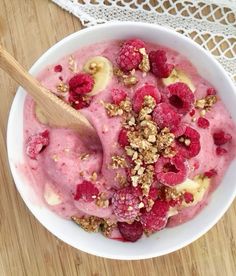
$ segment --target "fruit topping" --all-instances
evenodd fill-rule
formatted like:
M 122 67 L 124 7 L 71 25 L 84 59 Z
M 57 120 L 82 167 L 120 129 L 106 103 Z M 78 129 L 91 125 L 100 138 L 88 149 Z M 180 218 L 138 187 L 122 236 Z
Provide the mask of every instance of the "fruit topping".
M 169 99 L 169 103 L 175 108 L 176 112 L 177 112 L 184 115 L 188 113 L 193 107 L 194 101 L 194 95 L 193 93 L 188 86 L 184 83 L 183 83 L 180 82 L 169 85 L 167 88 L 167 95 Z
M 204 173 L 204 176 L 210 178 L 211 178 L 217 175 L 217 171 L 214 169 L 212 169 Z
M 79 95 L 86 94 L 92 91 L 94 84 L 94 79 L 89 74 L 85 73 L 79 73 L 75 75 L 69 80 L 69 93 L 74 95 Z
M 173 131 L 177 130 L 181 120 L 181 116 L 176 112 L 172 106 L 166 103 L 163 102 L 158 104 L 157 105 L 154 110 L 152 116 L 152 117 L 155 123 L 156 121 L 157 126 L 161 128 L 167 127 L 171 130 L 169 131 Z
M 112 99 L 112 103 L 118 105 L 123 101 L 126 99 L 127 95 L 127 94 L 124 90 L 118 89 L 112 89 L 111 93 Z
M 232 138 L 231 134 L 227 133 L 225 133 L 225 132 L 221 130 L 216 132 L 213 135 L 213 137 L 215 145 L 220 146 L 226 144 L 226 143 L 231 141 L 232 139 Z
M 176 147 L 178 151 L 178 154 L 183 157 L 189 159 L 197 155 L 198 155 L 199 152 L 201 148 L 200 143 L 200 136 L 198 132 L 194 129 L 190 127 L 186 127 L 184 134 L 176 138 Z
M 99 191 L 94 185 L 94 184 L 88 181 L 84 180 L 82 183 L 78 184 L 76 188 L 76 192 L 74 196 L 74 200 L 79 200 L 81 199 L 87 202 L 91 202 L 95 200 L 97 197 L 99 193 Z
M 144 231 L 148 234 L 158 231 L 162 229 L 166 226 L 168 218 L 169 205 L 167 202 L 159 200 L 157 200 L 154 204 L 151 210 L 152 211 L 146 212 L 148 211 L 143 212 L 140 218 L 140 221 L 143 227 Z
M 179 69 L 175 68 L 174 68 L 168 78 L 163 78 L 162 81 L 165 86 L 167 86 L 171 84 L 179 82 L 184 83 L 194 92 L 196 88 L 195 87 L 190 78 L 185 72 Z
M 153 98 L 155 103 L 156 104 L 160 102 L 161 100 L 161 95 L 157 88 L 155 86 L 148 84 L 146 84 L 140 88 L 137 89 L 133 98 L 133 108 L 135 112 L 139 112 L 140 111 L 142 107 L 144 102 L 144 98 L 147 96 L 149 96 Z
M 201 128 L 205 129 L 209 127 L 209 125 L 210 125 L 208 120 L 206 118 L 200 117 L 199 117 L 197 121 L 197 125 Z
M 112 205 L 113 211 L 116 216 L 118 221 L 125 222 L 132 222 L 136 218 L 139 213 L 140 209 L 139 208 L 139 203 L 140 201 L 136 193 L 135 194 L 135 189 L 131 187 L 125 187 L 115 192 L 112 198 Z
M 178 156 L 171 158 L 166 158 L 162 157 L 158 159 L 155 165 L 155 173 L 157 181 L 158 181 L 165 185 L 169 186 L 173 186 L 178 184 L 184 181 L 187 175 L 187 171 L 188 171 L 186 163 L 184 159 Z
M 45 132 L 38 133 L 33 135 L 29 137 L 26 143 L 26 154 L 32 159 L 36 159 L 37 157 L 49 143 L 49 131 L 47 130 L 43 131 Z
M 142 225 L 139 221 L 135 221 L 131 224 L 124 222 L 118 222 L 117 225 L 120 232 L 123 238 L 127 241 L 134 242 L 141 238 L 143 234 L 143 229 Z
M 62 72 L 62 66 L 60 65 L 56 65 L 54 68 L 54 72 Z
M 216 154 L 220 156 L 221 156 L 227 153 L 228 151 L 225 149 L 219 146 L 216 148 Z
M 139 39 L 130 39 L 132 40 L 127 40 L 122 46 L 119 52 L 117 60 L 117 63 L 120 69 L 126 72 L 126 71 L 130 71 L 134 69 L 138 69 L 139 66 L 143 58 L 143 56 L 139 49 L 141 49 L 145 48 L 145 46 L 144 42 Z
M 122 128 L 119 134 L 118 139 L 118 143 L 123 147 L 128 146 L 129 144 L 128 138 L 128 134 L 126 133 L 128 133 L 126 129 Z
M 161 78 L 168 78 L 172 71 L 175 65 L 167 63 L 167 61 L 166 52 L 163 50 L 157 50 L 155 51 L 151 51 L 149 55 L 149 56 L 151 71 L 156 77 Z
M 88 59 L 85 64 L 83 68 L 84 71 L 92 76 L 94 80 L 94 84 L 93 88 L 89 93 L 90 96 L 98 94 L 106 88 L 110 82 L 113 74 L 113 67 L 111 62 L 106 58 L 102 56 L 96 56 Z

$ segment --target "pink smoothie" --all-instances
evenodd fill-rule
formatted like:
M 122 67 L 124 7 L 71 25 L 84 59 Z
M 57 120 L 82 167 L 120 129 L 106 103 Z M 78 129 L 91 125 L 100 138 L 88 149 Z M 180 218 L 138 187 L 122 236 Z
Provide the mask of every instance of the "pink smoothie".
M 105 88 L 98 94 L 93 96 L 89 106 L 80 110 L 92 123 L 101 141 L 101 145 L 93 145 L 92 149 L 81 141 L 79 134 L 69 129 L 52 128 L 39 122 L 35 115 L 35 105 L 32 99 L 27 95 L 24 110 L 24 133 L 25 145 L 32 135 L 48 130 L 50 137 L 49 144 L 33 159 L 25 154 L 25 164 L 31 172 L 35 190 L 38 195 L 49 208 L 61 216 L 69 219 L 73 216 L 84 217 L 93 216 L 117 221 L 111 205 L 111 199 L 115 191 L 121 187 L 116 174 L 127 177 L 127 168 L 111 169 L 112 155 L 125 156 L 125 150 L 118 143 L 118 136 L 122 127 L 120 116 L 109 117 L 104 106 L 104 102 L 112 102 L 111 92 L 113 88 L 125 90 L 131 100 L 137 89 L 148 83 L 157 87 L 162 94 L 165 89 L 163 83 L 150 72 L 144 74 L 136 69 L 135 74 L 139 83 L 130 87 L 124 86 L 114 74 Z M 220 98 L 204 117 L 211 123 L 207 129 L 200 128 L 189 113 L 183 117 L 183 122 L 192 127 L 200 134 L 201 149 L 197 156 L 188 160 L 189 171 L 187 177 L 191 179 L 198 175 L 213 169 L 217 171 L 217 175 L 211 178 L 210 185 L 201 201 L 194 205 L 183 208 L 178 208 L 178 213 L 170 217 L 167 225 L 174 226 L 191 219 L 205 206 L 210 199 L 211 193 L 220 182 L 236 153 L 236 129 L 231 117 Z M 65 57 L 55 64 L 44 69 L 37 77 L 40 82 L 58 96 L 63 96 L 63 100 L 68 100 L 68 92 L 61 94 L 56 88 L 61 81 L 66 84 L 76 74 L 69 69 L 68 61 L 69 57 Z M 77 65 L 77 72 L 83 71 L 83 66 L 90 57 L 97 56 L 102 56 L 108 59 L 115 66 L 120 47 L 120 41 L 109 41 L 80 49 L 72 55 Z M 170 49 L 165 49 L 168 62 L 187 73 L 196 89 L 194 93 L 195 100 L 206 97 L 206 90 L 214 85 L 209 83 L 198 74 L 193 66 L 181 55 Z M 109 202 L 108 206 L 100 206 L 95 201 L 75 200 L 77 185 L 85 180 L 92 181 L 93 185 L 98 189 L 99 194 L 103 193 Z M 212 136 L 214 132 L 221 130 L 223 128 L 223 132 L 232 134 L 232 140 L 223 146 L 228 152 L 223 155 L 217 155 Z M 45 198 L 45 187 L 50 187 L 58 197 L 54 204 L 49 204 Z M 149 52 L 163 47 L 146 43 L 146 48 Z M 119 239 L 120 235 L 115 227 L 112 237 Z M 62 71 L 56 73 L 54 69 L 55 65 L 61 65 Z M 199 110 L 196 109 L 194 117 L 199 118 Z M 92 175 L 96 177 L 91 180 Z

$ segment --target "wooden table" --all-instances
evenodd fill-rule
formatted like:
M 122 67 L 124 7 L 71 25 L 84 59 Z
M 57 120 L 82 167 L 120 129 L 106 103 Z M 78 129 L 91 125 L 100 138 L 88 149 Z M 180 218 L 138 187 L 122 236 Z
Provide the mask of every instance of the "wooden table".
M 208 275 L 236 275 L 236 201 L 231 207 L 226 214 L 213 229 L 197 241 L 185 248 L 169 255 L 144 261 L 118 261 L 101 258 L 86 254 L 67 245 L 56 238 L 43 227 L 39 223 L 28 210 L 15 188 L 8 164 L 6 150 L 6 132 L 8 113 L 18 85 L 0 70 L 0 125 L 1 129 L 0 136 L 0 150 L 1 154 L 0 165 L 0 275 L 17 275 L 28 275 L 32 276 L 41 275 L 54 275 L 107 276 L 125 275 L 129 276 L 184 275 Z M 0 42 L 28 69 L 36 59 L 53 44 L 69 34 L 80 29 L 81 25 L 78 19 L 63 11 L 52 3 L 46 0 L 0 0 Z

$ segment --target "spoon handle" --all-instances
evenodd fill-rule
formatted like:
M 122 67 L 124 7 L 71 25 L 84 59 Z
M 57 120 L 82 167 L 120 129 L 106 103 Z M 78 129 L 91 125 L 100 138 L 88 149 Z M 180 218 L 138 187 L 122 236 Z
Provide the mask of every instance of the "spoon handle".
M 71 128 L 75 129 L 80 132 L 81 135 L 89 137 L 89 141 L 92 137 L 97 138 L 97 135 L 93 127 L 87 119 L 78 111 L 74 109 L 43 86 L 31 75 L 0 45 L 0 67 L 6 72 L 18 83 L 28 92 L 40 107 L 43 111 L 49 120 L 50 124 L 60 127 Z

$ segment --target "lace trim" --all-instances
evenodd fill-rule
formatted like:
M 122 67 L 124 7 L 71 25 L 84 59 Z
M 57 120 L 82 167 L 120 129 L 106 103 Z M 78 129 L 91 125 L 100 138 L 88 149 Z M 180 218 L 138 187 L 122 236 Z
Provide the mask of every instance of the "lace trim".
M 165 0 L 159 1 L 143 0 L 121 0 L 117 1 L 111 0 L 87 0 L 82 1 L 78 0 L 51 0 L 63 8 L 72 13 L 79 18 L 84 26 L 90 26 L 112 21 L 137 21 L 153 23 L 169 27 L 189 37 L 213 54 L 229 73 L 236 83 L 236 0 L 230 0 Z

